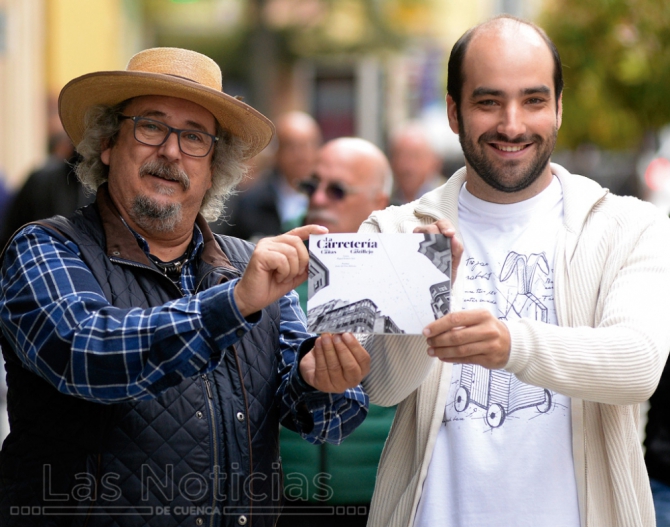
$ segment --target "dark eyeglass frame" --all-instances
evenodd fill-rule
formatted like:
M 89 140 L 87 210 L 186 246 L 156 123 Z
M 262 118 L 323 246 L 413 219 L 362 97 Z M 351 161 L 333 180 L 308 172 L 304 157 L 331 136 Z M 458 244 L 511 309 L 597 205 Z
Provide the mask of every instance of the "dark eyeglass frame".
M 327 183 L 324 192 L 329 199 L 333 201 L 342 201 L 349 195 L 357 194 L 363 191 L 362 189 L 348 186 L 340 182 L 332 181 Z M 311 177 L 310 179 L 299 181 L 296 188 L 310 199 L 322 184 L 323 182 L 319 177 Z
M 220 139 L 214 135 L 201 130 L 189 129 L 179 129 L 172 127 L 161 121 L 143 116 L 133 116 L 119 115 L 119 120 L 124 120 L 128 119 L 133 121 L 133 133 L 135 140 L 142 144 L 149 146 L 154 146 L 158 147 L 163 145 L 168 139 L 173 132 L 177 135 L 179 150 L 185 155 L 197 158 L 206 157 L 211 151 L 213 146 Z M 194 154 L 184 151 L 181 144 L 181 133 L 188 132 L 202 134 L 211 138 L 212 140 L 207 151 L 203 154 Z M 140 140 L 137 136 L 137 125 L 140 120 L 158 124 L 163 127 L 167 128 L 167 132 L 163 140 L 157 144 L 153 144 Z

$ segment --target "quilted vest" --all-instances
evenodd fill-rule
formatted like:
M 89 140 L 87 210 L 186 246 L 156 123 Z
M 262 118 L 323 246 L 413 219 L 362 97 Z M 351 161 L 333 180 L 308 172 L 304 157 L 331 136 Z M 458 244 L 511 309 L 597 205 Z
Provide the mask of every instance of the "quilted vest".
M 156 399 L 107 405 L 94 403 L 63 394 L 24 367 L 5 340 L 0 343 L 6 360 L 11 431 L 0 454 L 0 524 L 8 526 L 168 527 L 274 525 L 279 512 L 282 489 L 279 455 L 278 348 L 280 311 L 277 302 L 264 310 L 257 326 L 224 352 L 224 359 L 214 371 L 182 380 L 165 378 L 165 390 Z M 42 222 L 58 238 L 74 241 L 112 306 L 148 308 L 182 296 L 180 290 L 147 259 L 127 259 L 115 247 L 138 247 L 134 237 L 122 223 L 104 188 L 94 205 L 86 207 L 68 219 L 57 217 Z M 213 236 L 202 217 L 197 220 L 206 242 L 198 263 L 197 290 L 203 290 L 241 274 L 254 247 L 236 238 Z

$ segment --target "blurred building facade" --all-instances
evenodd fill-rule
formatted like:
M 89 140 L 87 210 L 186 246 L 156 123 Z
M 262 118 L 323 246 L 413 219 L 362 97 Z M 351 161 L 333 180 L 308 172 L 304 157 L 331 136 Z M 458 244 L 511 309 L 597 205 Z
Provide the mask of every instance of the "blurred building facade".
M 466 28 L 501 11 L 532 18 L 544 0 L 480 0 L 465 3 L 454 0 L 350 0 L 334 3 L 319 0 L 95 0 L 0 0 L 0 165 L 11 187 L 18 187 L 30 170 L 45 160 L 48 134 L 56 117 L 56 99 L 61 88 L 72 78 L 92 71 L 123 68 L 132 54 L 146 47 L 165 44 L 189 47 L 210 55 L 222 65 L 225 91 L 239 95 L 271 117 L 288 110 L 304 110 L 314 115 L 324 129 L 325 139 L 346 135 L 362 136 L 383 148 L 387 131 L 410 118 L 434 118 L 437 142 L 444 131 L 444 87 L 446 83 L 446 63 L 451 45 Z M 375 16 L 403 37 L 402 44 L 365 43 L 370 28 L 366 25 L 371 7 L 378 9 Z M 288 35 L 296 35 L 291 64 L 281 64 L 280 50 L 288 47 Z M 240 81 L 239 65 L 227 66 L 236 58 L 248 68 L 246 81 Z M 458 143 L 451 136 L 439 146 L 447 153 Z M 317 20 L 322 22 L 320 38 L 315 37 Z M 234 39 L 246 27 L 246 36 Z
M 97 0 L 93 2 L 82 0 L 0 0 L 0 118 L 0 166 L 6 174 L 8 184 L 16 189 L 31 170 L 42 163 L 47 155 L 47 139 L 57 117 L 56 100 L 61 88 L 73 77 L 96 70 L 124 68 L 129 56 L 143 46 L 142 27 L 140 3 L 127 0 Z

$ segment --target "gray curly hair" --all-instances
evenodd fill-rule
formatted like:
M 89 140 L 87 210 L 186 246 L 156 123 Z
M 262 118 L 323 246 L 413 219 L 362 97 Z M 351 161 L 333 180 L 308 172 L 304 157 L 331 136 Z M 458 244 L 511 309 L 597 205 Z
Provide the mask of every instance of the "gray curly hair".
M 114 143 L 121 126 L 120 114 L 130 101 L 125 101 L 117 105 L 111 106 L 100 105 L 92 107 L 87 111 L 85 121 L 85 130 L 82 140 L 77 146 L 77 151 L 82 157 L 76 168 L 77 177 L 86 188 L 94 192 L 97 188 L 108 180 L 109 167 L 102 162 L 100 156 L 103 150 Z M 234 189 L 247 173 L 248 167 L 245 162 L 247 147 L 245 143 L 222 128 L 217 121 L 216 134 L 219 139 L 215 144 L 211 165 L 212 177 L 212 185 L 203 198 L 200 212 L 208 222 L 216 221 L 223 212 L 226 199 L 234 193 Z

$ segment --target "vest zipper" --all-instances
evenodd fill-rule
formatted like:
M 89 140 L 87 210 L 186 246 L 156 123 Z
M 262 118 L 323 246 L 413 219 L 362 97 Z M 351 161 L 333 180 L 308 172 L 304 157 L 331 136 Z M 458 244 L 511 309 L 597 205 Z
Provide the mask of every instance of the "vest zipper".
M 244 377 L 241 362 L 235 345 L 231 345 L 234 354 L 239 377 L 244 401 L 246 416 L 247 437 L 249 450 L 249 474 L 254 474 L 253 459 L 253 449 L 251 435 L 251 417 L 247 394 L 244 384 Z M 253 478 L 250 479 L 249 496 L 249 510 L 248 515 L 249 525 L 253 524 Z
M 96 473 L 95 481 L 96 483 L 96 489 L 100 489 L 101 456 L 99 452 L 97 456 Z M 87 527 L 89 524 L 93 510 L 95 506 L 95 501 L 97 501 L 97 492 L 96 497 L 90 504 L 85 517 L 83 527 Z
M 184 291 L 171 280 L 168 276 L 161 272 L 157 269 L 143 264 L 136 263 L 132 261 L 118 258 L 110 257 L 110 261 L 118 264 L 125 265 L 141 269 L 149 270 L 162 277 L 166 279 L 178 292 L 180 297 L 184 297 L 185 295 Z
M 217 471 L 213 480 L 212 513 L 210 517 L 210 527 L 214 527 L 215 517 L 215 508 L 219 491 L 219 483 L 218 472 L 220 469 L 217 441 L 218 435 L 218 431 L 216 423 L 216 415 L 213 400 L 213 394 L 210 382 L 206 374 L 202 374 L 201 377 L 207 394 L 208 402 L 208 407 L 213 438 L 212 444 L 213 452 L 214 470 Z M 180 297 L 185 297 L 184 292 L 168 277 L 157 269 L 146 265 L 123 259 L 110 257 L 110 261 L 120 264 L 149 270 L 166 279 L 179 293 Z M 200 287 L 204 280 L 209 274 L 213 273 L 215 269 L 211 269 L 201 277 L 194 290 L 194 295 L 198 292 Z
M 207 395 L 211 427 L 213 435 L 213 440 L 212 445 L 213 449 L 214 469 L 216 472 L 213 479 L 213 492 L 211 509 L 214 511 L 219 490 L 218 487 L 219 482 L 218 473 L 220 469 L 218 455 L 216 416 L 213 401 L 213 395 L 210 382 L 208 378 L 207 374 L 202 374 L 201 377 L 203 381 Z M 210 517 L 210 527 L 214 526 L 215 515 L 213 511 Z

